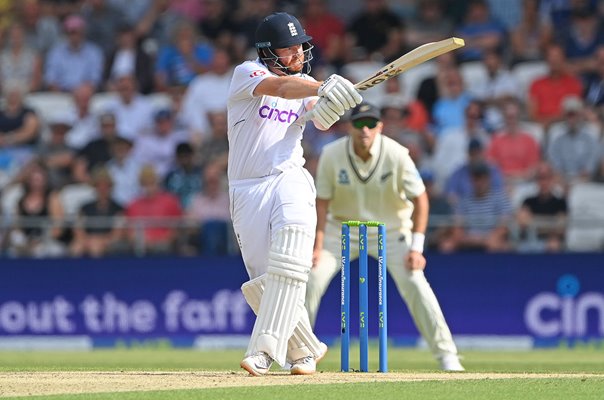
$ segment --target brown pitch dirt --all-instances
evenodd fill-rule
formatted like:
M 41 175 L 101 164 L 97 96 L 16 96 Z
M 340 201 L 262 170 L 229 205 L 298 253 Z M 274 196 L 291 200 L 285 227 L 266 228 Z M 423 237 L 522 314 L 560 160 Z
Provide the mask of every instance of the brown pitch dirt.
M 524 378 L 531 379 L 599 377 L 602 375 L 580 374 L 529 374 L 495 373 L 342 373 L 327 372 L 308 376 L 292 376 L 284 372 L 272 372 L 263 377 L 253 377 L 244 372 L 234 371 L 164 372 L 139 372 L 133 371 L 115 372 L 89 371 L 81 372 L 77 371 L 59 372 L 0 372 L 0 397 L 64 394 L 161 390 L 216 388 L 246 386 L 250 385 L 259 386 L 303 384 L 321 384 L 366 382 L 423 381 L 500 379 Z

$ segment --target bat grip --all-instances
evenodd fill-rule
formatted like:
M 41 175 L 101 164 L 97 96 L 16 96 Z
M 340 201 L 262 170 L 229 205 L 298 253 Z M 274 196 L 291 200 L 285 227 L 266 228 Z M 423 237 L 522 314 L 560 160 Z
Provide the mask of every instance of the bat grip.
M 300 124 L 304 124 L 309 121 L 314 117 L 314 113 L 313 110 L 311 110 L 307 112 L 301 117 L 300 116 L 299 122 Z

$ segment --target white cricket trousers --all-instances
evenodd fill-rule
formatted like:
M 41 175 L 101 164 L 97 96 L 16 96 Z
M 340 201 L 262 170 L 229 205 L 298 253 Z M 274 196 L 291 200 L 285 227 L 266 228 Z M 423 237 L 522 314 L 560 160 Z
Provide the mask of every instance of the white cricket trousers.
M 423 271 L 410 271 L 403 264 L 408 251 L 408 243 L 402 239 L 403 234 L 394 230 L 387 230 L 387 268 L 394 281 L 414 320 L 416 327 L 428 344 L 435 357 L 441 357 L 448 354 L 457 354 L 457 349 L 436 297 L 425 276 Z M 332 221 L 328 221 L 326 228 L 322 252 L 318 264 L 311 271 L 307 286 L 306 305 L 312 325 L 314 326 L 321 299 L 335 275 L 339 277 L 341 265 L 340 261 L 341 253 L 341 225 Z M 368 227 L 368 241 L 367 246 L 369 255 L 377 260 L 377 229 Z M 358 228 L 350 228 L 350 260 L 358 259 Z M 391 319 L 395 314 L 390 310 L 389 314 Z
M 315 202 L 316 192 L 313 179 L 306 169 L 301 167 L 284 171 L 278 174 L 260 178 L 237 181 L 231 181 L 229 190 L 230 194 L 231 213 L 234 230 L 240 247 L 242 256 L 250 279 L 254 279 L 267 271 L 269 253 L 272 236 L 281 228 L 288 225 L 294 225 L 306 228 L 314 237 L 316 226 L 316 215 Z

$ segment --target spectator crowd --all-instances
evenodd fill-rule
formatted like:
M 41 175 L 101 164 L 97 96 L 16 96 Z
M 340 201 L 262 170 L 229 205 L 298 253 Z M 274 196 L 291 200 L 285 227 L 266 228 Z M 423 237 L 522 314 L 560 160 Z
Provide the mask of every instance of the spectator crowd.
M 465 47 L 418 66 L 363 93 L 365 99 L 381 108 L 385 134 L 407 147 L 424 180 L 431 200 L 431 219 L 427 245 L 434 251 L 519 251 L 523 252 L 604 251 L 604 4 L 594 0 L 130 0 L 9 0 L 0 2 L 0 207 L 0 255 L 14 257 L 229 254 L 237 251 L 231 230 L 226 175 L 228 149 L 226 103 L 233 66 L 255 57 L 254 32 L 259 20 L 274 11 L 287 11 L 298 16 L 313 42 L 312 76 L 320 80 L 336 72 L 355 82 L 420 44 L 455 36 L 465 39 Z M 323 133 L 308 124 L 302 141 L 308 168 L 313 174 L 322 146 L 346 133 L 345 118 Z

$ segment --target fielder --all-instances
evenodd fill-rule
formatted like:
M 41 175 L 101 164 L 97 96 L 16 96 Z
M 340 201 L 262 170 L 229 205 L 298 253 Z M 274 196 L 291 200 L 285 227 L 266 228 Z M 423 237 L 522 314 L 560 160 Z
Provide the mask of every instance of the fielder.
M 283 367 L 287 361 L 291 366 L 291 374 L 313 374 L 316 370 L 316 363 L 328 350 L 313 333 L 304 303 L 306 284 L 312 263 L 312 254 L 316 227 L 315 190 L 313 178 L 305 169 L 301 141 L 304 125 L 299 119 L 310 109 L 314 109 L 313 123 L 321 130 L 328 129 L 344 112 L 360 103 L 363 99 L 351 83 L 338 75 L 333 75 L 321 83 L 309 76 L 312 45 L 298 19 L 284 12 L 268 15 L 258 26 L 255 39 L 258 56 L 257 60 L 244 62 L 235 68 L 228 96 L 228 133 L 229 145 L 228 174 L 232 221 L 250 280 L 242 285 L 242 292 L 257 317 L 246 354 L 240 365 L 251 374 L 257 376 L 266 374 L 274 361 Z
M 319 160 L 317 175 L 317 229 L 313 257 L 313 266 L 307 286 L 306 305 L 311 321 L 314 326 L 321 299 L 330 282 L 340 271 L 341 222 L 349 220 L 377 220 L 385 223 L 387 231 L 387 267 L 408 307 L 418 329 L 445 371 L 463 371 L 451 334 L 434 293 L 424 275 L 426 261 L 423 252 L 425 234 L 428 218 L 429 204 L 424 185 L 407 149 L 381 133 L 383 126 L 378 109 L 369 103 L 363 103 L 352 110 L 349 135 L 325 146 Z M 358 258 L 358 244 L 351 240 L 351 260 Z M 377 242 L 377 231 L 368 230 L 368 243 Z M 370 256 L 377 258 L 375 246 L 368 246 Z

